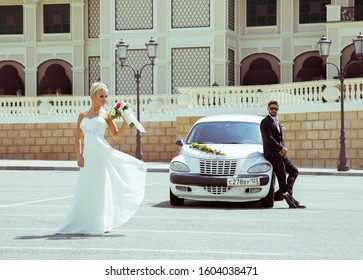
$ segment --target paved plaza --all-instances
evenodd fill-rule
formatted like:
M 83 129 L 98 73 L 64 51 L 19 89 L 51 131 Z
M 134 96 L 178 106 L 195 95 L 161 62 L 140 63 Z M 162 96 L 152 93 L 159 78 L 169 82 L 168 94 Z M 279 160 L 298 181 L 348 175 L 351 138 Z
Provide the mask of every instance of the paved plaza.
M 168 163 L 148 163 L 148 172 L 145 198 L 140 208 L 133 218 L 125 225 L 103 236 L 73 235 L 57 235 L 56 231 L 63 219 L 69 205 L 78 174 L 78 169 L 74 162 L 62 162 L 0 161 L 0 231 L 0 263 L 4 265 L 4 261 L 63 260 L 81 260 L 86 261 L 99 260 L 103 270 L 104 261 L 121 260 L 127 261 L 138 260 L 152 261 L 159 260 L 158 264 L 173 260 L 208 260 L 212 261 L 263 260 L 339 260 L 362 261 L 363 255 L 359 245 L 363 243 L 361 218 L 363 214 L 362 205 L 363 190 L 361 186 L 363 171 L 353 171 L 342 173 L 331 170 L 303 169 L 297 183 L 295 192 L 298 199 L 307 205 L 307 209 L 289 209 L 285 201 L 277 201 L 272 209 L 262 209 L 256 203 L 243 204 L 195 202 L 187 201 L 183 207 L 173 207 L 169 205 L 168 181 Z

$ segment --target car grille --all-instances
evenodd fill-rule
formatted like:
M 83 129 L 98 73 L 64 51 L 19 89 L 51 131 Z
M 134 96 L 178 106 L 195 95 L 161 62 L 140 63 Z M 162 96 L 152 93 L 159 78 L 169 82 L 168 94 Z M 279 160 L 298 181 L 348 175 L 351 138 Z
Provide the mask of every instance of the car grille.
M 231 187 L 223 186 L 204 186 L 204 190 L 205 190 L 212 194 L 216 195 L 220 195 L 226 193 L 230 188 Z
M 200 160 L 200 173 L 204 175 L 215 175 L 228 176 L 228 175 L 232 176 L 234 175 L 236 170 L 237 162 L 236 160 L 232 161 L 233 160 Z

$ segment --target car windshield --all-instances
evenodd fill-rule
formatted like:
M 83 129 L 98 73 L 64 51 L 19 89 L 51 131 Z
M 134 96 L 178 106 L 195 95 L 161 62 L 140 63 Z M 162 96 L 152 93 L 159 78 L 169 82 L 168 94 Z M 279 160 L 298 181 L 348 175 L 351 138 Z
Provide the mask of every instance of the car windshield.
M 192 129 L 188 135 L 186 139 L 186 143 L 189 144 L 195 142 L 202 144 L 262 144 L 260 129 L 258 123 L 240 122 L 236 122 L 226 121 L 224 122 L 209 122 L 196 124 Z

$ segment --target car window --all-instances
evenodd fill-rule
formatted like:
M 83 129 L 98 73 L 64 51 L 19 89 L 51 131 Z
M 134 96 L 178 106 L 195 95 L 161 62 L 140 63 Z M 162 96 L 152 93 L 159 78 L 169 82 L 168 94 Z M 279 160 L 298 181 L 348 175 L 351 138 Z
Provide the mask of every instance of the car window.
M 191 130 L 186 139 L 186 143 L 190 144 L 190 143 L 194 142 L 208 144 L 262 144 L 260 130 L 258 123 L 241 122 L 210 122 L 206 123 L 200 123 L 195 125 Z

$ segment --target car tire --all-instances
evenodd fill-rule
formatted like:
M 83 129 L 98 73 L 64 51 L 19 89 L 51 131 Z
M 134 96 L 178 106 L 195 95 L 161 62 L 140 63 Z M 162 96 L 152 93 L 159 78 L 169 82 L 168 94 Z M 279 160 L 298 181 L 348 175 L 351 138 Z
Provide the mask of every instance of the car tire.
M 170 189 L 169 190 L 170 204 L 173 206 L 182 206 L 184 203 L 184 199 L 182 198 L 180 198 L 174 195 Z
M 275 176 L 273 176 L 271 182 L 268 194 L 267 195 L 265 198 L 261 199 L 261 206 L 265 208 L 272 208 L 274 205 L 274 190 L 275 180 Z

